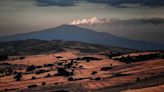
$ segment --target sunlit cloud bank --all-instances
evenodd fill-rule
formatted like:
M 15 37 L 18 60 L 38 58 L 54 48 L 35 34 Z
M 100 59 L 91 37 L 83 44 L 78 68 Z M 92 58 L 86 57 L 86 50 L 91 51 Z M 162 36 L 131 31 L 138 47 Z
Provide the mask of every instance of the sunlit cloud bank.
M 120 36 L 132 39 L 142 40 L 152 42 L 164 44 L 163 39 L 164 39 L 163 34 L 164 36 L 164 19 L 162 18 L 148 18 L 130 19 L 111 19 L 101 18 L 93 17 L 95 18 L 81 19 L 75 20 L 69 24 L 79 26 L 85 28 L 94 30 L 100 32 L 105 32 Z
M 79 20 L 81 19 L 77 20 L 75 20 L 69 24 L 73 25 L 85 25 L 89 24 L 87 25 L 99 24 L 108 23 L 109 21 L 108 20 L 104 18 L 92 17 L 88 19 L 83 19 Z
M 97 25 L 101 24 L 106 25 L 134 25 L 147 24 L 151 24 L 155 25 L 162 24 L 164 23 L 164 19 L 162 18 L 156 18 L 142 19 L 129 19 L 125 20 L 117 19 L 109 19 L 96 17 L 90 17 L 92 18 L 81 19 L 75 20 L 69 24 L 72 25 L 96 25 L 97 23 Z

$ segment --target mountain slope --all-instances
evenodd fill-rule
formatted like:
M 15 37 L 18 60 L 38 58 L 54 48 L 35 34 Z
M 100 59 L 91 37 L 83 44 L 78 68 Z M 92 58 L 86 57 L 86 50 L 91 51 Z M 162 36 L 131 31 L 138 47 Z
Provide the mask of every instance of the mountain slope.
M 47 40 L 51 40 L 58 39 L 68 41 L 78 41 L 82 42 L 93 43 L 105 45 L 115 46 L 129 48 L 133 49 L 146 50 L 164 49 L 164 45 L 163 45 L 152 43 L 140 41 L 132 40 L 117 36 L 111 34 L 98 32 L 83 28 L 77 27 L 78 26 L 68 25 L 62 25 L 55 28 L 46 29 L 42 31 L 27 33 L 10 36 L 2 37 L 1 36 L 0 41 L 13 41 L 17 40 L 34 39 Z
M 66 41 L 58 40 L 48 41 L 40 40 L 31 39 L 27 40 L 19 41 L 3 42 L 0 42 L 0 55 L 32 55 L 40 54 L 51 53 L 59 52 L 70 51 L 79 51 L 83 53 L 99 53 L 106 52 L 108 53 L 109 51 L 116 54 L 123 54 L 127 53 L 136 52 L 136 50 L 131 49 L 123 48 L 108 46 L 99 45 L 93 44 L 84 43 L 75 41 Z

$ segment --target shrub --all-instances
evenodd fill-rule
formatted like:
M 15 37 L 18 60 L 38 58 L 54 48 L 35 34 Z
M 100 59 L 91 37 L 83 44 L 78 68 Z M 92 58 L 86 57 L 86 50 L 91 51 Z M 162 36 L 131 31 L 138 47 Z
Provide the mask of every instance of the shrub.
M 19 60 L 22 60 L 26 58 L 23 56 L 19 58 L 21 59 Z
M 83 68 L 83 66 L 79 66 L 79 68 Z
M 94 71 L 90 74 L 94 75 L 97 74 L 97 71 Z
M 98 58 L 92 57 L 84 57 L 80 59 L 83 60 L 103 60 Z
M 57 56 L 58 57 L 55 57 L 59 59 L 64 57 L 60 56 Z
M 35 74 L 39 74 L 47 72 L 46 70 L 38 70 L 40 71 L 36 71 Z
M 22 77 L 22 73 L 21 72 L 17 73 L 14 77 L 15 80 L 16 78 L 16 81 L 20 81 Z
M 51 67 L 55 65 L 52 64 L 44 64 L 44 67 Z
M 35 85 L 29 85 L 28 88 L 36 88 L 38 86 L 34 84 Z
M 37 78 L 35 77 L 34 75 L 31 79 L 33 80 Z
M 100 79 L 102 78 L 99 77 L 95 78 L 95 80 L 102 80 Z
M 47 77 L 51 77 L 51 75 L 49 74 L 47 74 Z
M 164 54 L 161 54 L 161 59 L 164 59 Z
M 27 71 L 31 71 L 35 70 L 36 66 L 32 65 L 33 66 L 29 66 L 26 70 Z
M 67 71 L 63 68 L 58 68 L 58 74 L 55 75 L 60 76 L 68 76 L 73 75 L 73 72 L 69 72 Z
M 42 82 L 42 85 L 46 85 L 46 82 Z
M 70 91 L 62 90 L 59 90 L 55 91 L 52 92 L 68 92 Z
M 140 81 L 140 78 L 138 77 L 137 76 L 136 81 Z
M 8 59 L 8 55 L 0 55 L 0 61 L 7 60 Z
M 69 77 L 68 80 L 69 81 L 73 81 L 74 80 L 73 77 Z
M 58 63 L 59 66 L 62 66 L 64 64 L 62 63 Z
M 112 67 L 105 67 L 101 68 L 101 71 L 107 71 L 112 69 Z
M 86 62 L 90 62 L 90 60 L 86 60 Z

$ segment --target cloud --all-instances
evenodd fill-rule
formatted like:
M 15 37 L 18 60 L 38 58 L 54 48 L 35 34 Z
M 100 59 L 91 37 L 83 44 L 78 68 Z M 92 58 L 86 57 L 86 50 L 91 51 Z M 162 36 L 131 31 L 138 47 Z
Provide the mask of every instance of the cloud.
M 164 0 L 34 0 L 36 1 L 38 6 L 72 6 L 76 5 L 76 4 L 81 2 L 81 1 L 85 2 L 100 4 L 110 5 L 116 7 L 132 7 L 137 5 L 141 6 L 156 7 L 160 6 L 164 6 Z
M 69 24 L 73 25 L 88 25 L 99 24 L 108 23 L 109 21 L 108 20 L 104 18 L 92 17 L 88 19 L 83 19 L 79 20 L 81 19 L 77 20 L 75 20 Z
M 137 4 L 141 6 L 147 6 L 151 7 L 160 6 L 164 6 L 164 0 L 86 0 L 87 2 L 98 3 L 99 4 L 100 3 L 104 4 L 108 4 L 112 6 L 119 6 L 125 4 Z
M 75 20 L 69 24 L 72 25 L 107 25 L 116 26 L 120 26 L 118 25 L 123 26 L 123 25 L 126 26 L 134 25 L 147 24 L 154 24 L 152 25 L 164 24 L 164 18 L 156 18 L 142 19 L 129 19 L 125 20 L 117 19 L 109 19 L 103 18 L 94 17 L 87 19 Z
M 164 44 L 164 40 L 163 42 L 164 36 L 164 30 L 163 32 L 164 26 L 164 18 L 154 18 L 132 19 L 106 19 L 102 18 L 107 21 L 99 23 L 96 23 L 93 25 L 85 23 L 86 24 L 78 24 L 78 26 L 85 28 L 94 30 L 100 32 L 105 32 L 113 34 L 119 36 L 131 39 L 147 41 L 158 43 Z
M 69 6 L 75 6 L 75 0 L 34 0 L 36 1 L 38 6 L 62 6 L 60 7 Z

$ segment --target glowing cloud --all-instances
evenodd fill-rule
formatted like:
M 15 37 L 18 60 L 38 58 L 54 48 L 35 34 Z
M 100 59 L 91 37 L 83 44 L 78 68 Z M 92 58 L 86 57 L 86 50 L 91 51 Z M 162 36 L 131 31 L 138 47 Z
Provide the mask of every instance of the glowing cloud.
M 96 24 L 101 24 L 109 22 L 108 20 L 104 18 L 93 17 L 88 19 L 75 20 L 69 24 L 72 25 L 87 25 L 85 24 L 89 25 L 87 24 L 91 25 Z

